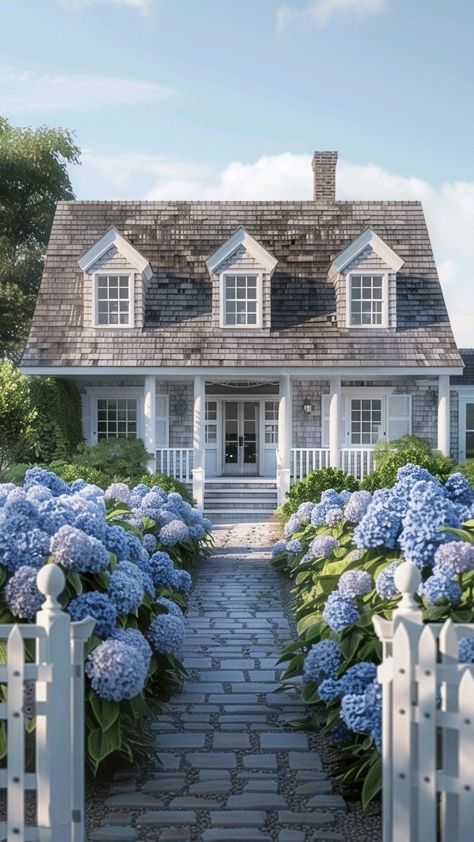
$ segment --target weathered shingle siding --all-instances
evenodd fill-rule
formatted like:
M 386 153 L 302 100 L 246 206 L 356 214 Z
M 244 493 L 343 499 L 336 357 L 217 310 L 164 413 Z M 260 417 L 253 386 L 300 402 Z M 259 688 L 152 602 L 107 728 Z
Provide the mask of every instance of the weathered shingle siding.
M 328 366 L 460 366 L 460 362 L 443 299 L 421 205 L 415 202 L 336 202 L 325 207 L 311 202 L 59 202 L 53 225 L 43 279 L 23 365 L 106 366 L 277 366 L 281 365 Z M 121 331 L 91 329 L 83 324 L 82 290 L 84 279 L 76 260 L 113 225 L 147 258 L 155 274 L 146 291 L 144 328 Z M 382 333 L 368 329 L 352 330 L 337 326 L 335 287 L 327 278 L 328 269 L 334 257 L 370 225 L 405 262 L 397 277 L 397 329 Z M 204 261 L 241 226 L 279 260 L 271 282 L 271 330 L 252 331 L 251 340 L 239 332 L 216 329 L 212 312 L 212 284 Z

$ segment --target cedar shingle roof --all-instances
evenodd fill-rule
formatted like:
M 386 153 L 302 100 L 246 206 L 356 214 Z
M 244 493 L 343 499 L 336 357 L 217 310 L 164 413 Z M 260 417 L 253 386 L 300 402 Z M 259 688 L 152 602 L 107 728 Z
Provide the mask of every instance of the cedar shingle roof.
M 439 281 L 422 208 L 419 202 L 339 202 L 323 205 L 312 202 L 271 202 L 59 202 L 48 248 L 44 274 L 23 365 L 105 366 L 196 366 L 295 365 L 302 366 L 462 366 L 454 340 Z M 123 331 L 83 328 L 82 273 L 76 260 L 113 225 L 148 259 L 155 274 L 147 287 L 145 328 Z M 241 225 L 279 260 L 272 281 L 272 323 L 270 331 L 239 332 L 216 328 L 211 317 L 211 281 L 204 261 Z M 337 325 L 334 286 L 326 277 L 333 258 L 369 226 L 405 261 L 397 277 L 397 329 L 348 329 Z

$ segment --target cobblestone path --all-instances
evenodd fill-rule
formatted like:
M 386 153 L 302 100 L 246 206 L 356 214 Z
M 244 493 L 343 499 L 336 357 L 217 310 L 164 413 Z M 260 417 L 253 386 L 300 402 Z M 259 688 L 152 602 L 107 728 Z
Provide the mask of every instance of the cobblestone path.
M 173 698 L 169 711 L 157 721 L 158 757 L 164 767 L 154 766 L 145 783 L 125 774 L 118 775 L 106 804 L 110 811 L 104 827 L 91 834 L 92 840 L 158 840 L 162 842 L 307 842 L 311 840 L 345 840 L 343 835 L 331 828 L 344 804 L 341 796 L 331 794 L 331 785 L 312 746 L 312 734 L 291 730 L 285 723 L 305 712 L 294 692 L 275 693 L 281 671 L 276 666 L 282 644 L 292 637 L 279 578 L 268 564 L 271 526 L 263 524 L 245 524 L 216 530 L 217 551 L 197 572 L 188 618 L 183 660 L 191 676 L 182 693 Z

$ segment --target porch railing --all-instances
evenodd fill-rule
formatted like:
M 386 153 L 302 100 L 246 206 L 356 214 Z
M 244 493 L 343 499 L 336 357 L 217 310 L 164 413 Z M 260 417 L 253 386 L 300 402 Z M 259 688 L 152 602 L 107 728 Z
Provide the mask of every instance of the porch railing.
M 293 448 L 291 451 L 291 480 L 294 482 L 303 478 L 312 471 L 324 468 L 329 467 L 329 449 L 323 448 Z
M 341 466 L 342 470 L 351 475 L 357 479 L 362 480 L 375 469 L 375 463 L 374 448 L 343 448 L 341 451 Z
M 182 482 L 192 482 L 193 456 L 194 452 L 192 448 L 162 448 L 156 450 L 156 471 L 164 475 L 169 476 Z

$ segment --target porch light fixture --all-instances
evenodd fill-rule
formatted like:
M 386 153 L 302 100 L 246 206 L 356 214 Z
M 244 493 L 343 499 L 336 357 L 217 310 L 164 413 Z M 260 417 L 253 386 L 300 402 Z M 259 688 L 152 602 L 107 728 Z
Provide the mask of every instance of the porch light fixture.
M 311 398 L 307 397 L 304 399 L 303 410 L 306 415 L 310 415 L 312 413 L 313 407 L 311 403 Z

